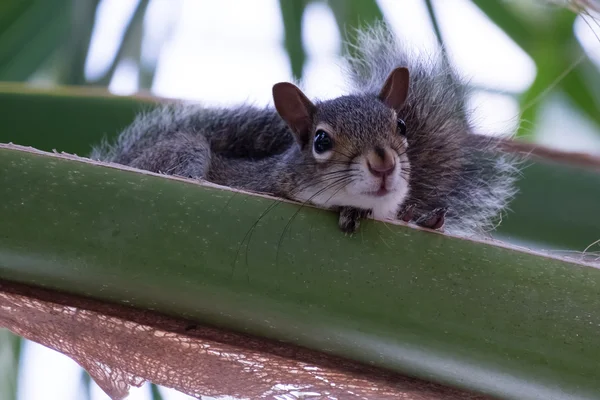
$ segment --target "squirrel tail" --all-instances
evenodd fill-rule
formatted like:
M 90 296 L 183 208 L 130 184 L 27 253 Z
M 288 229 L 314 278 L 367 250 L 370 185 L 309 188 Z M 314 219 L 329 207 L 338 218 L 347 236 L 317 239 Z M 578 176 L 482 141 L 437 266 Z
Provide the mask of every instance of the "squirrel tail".
M 454 209 L 448 212 L 449 232 L 461 235 L 486 236 L 500 225 L 503 219 L 510 211 L 509 205 L 518 192 L 516 183 L 521 175 L 520 169 L 526 160 L 522 157 L 507 151 L 502 146 L 502 141 L 494 137 L 479 135 L 469 135 L 471 140 L 466 145 L 468 154 L 463 160 L 463 167 L 455 187 L 447 196 L 449 203 L 453 205 Z
M 399 66 L 406 66 L 412 72 L 411 64 L 417 59 L 410 57 L 406 50 L 399 45 L 398 40 L 385 23 L 381 22 L 357 29 L 350 33 L 354 40 L 345 43 L 347 68 L 346 75 L 349 79 L 349 83 L 353 90 L 364 93 L 377 93 L 383 85 L 391 70 Z
M 378 93 L 389 74 L 395 68 L 401 66 L 407 67 L 411 73 L 411 82 L 415 83 L 425 81 L 431 81 L 432 75 L 447 79 L 451 79 L 449 68 L 444 65 L 441 53 L 435 52 L 424 55 L 417 48 L 405 45 L 401 41 L 390 29 L 386 22 L 379 22 L 356 29 L 350 34 L 354 40 L 345 44 L 349 55 L 345 57 L 347 62 L 346 75 L 349 79 L 349 86 L 358 92 L 365 93 Z
M 466 106 L 469 90 L 459 75 L 445 60 L 441 51 L 425 52 L 401 42 L 385 23 L 381 22 L 354 31 L 354 44 L 347 42 L 346 72 L 351 90 L 359 93 L 377 94 L 392 70 L 403 65 L 410 70 L 410 93 L 407 102 L 409 113 L 427 134 L 409 139 L 409 158 L 420 175 L 411 183 L 417 196 L 415 203 L 424 202 L 421 212 L 431 211 L 430 207 L 437 207 L 434 199 L 421 199 L 425 194 L 438 193 L 441 202 L 451 205 L 447 215 L 447 231 L 460 234 L 480 234 L 494 229 L 516 193 L 515 183 L 519 173 L 518 167 L 521 161 L 518 157 L 501 149 L 498 138 L 474 134 L 469 110 Z M 462 168 L 456 171 L 438 170 L 423 153 L 433 144 L 442 150 L 436 159 L 445 160 L 460 157 Z M 443 188 L 440 181 L 450 173 L 454 174 L 452 187 Z M 512 133 L 500 136 L 506 139 L 512 138 Z

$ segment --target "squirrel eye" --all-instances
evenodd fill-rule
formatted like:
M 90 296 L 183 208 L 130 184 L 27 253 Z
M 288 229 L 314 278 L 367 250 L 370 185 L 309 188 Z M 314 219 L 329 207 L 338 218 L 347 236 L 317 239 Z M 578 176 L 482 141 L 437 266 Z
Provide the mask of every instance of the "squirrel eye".
M 323 130 L 317 130 L 315 135 L 314 144 L 314 149 L 317 154 L 323 153 L 332 149 L 333 143 L 331 139 L 327 133 Z
M 399 118 L 397 121 L 398 131 L 402 136 L 406 136 L 406 126 L 405 122 L 401 119 Z

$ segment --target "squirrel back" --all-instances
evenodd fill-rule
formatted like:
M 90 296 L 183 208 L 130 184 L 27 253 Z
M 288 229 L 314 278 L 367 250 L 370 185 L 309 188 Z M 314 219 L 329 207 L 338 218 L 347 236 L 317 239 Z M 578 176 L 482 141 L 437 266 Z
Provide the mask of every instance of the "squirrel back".
M 185 132 L 193 136 L 200 134 L 207 139 L 213 152 L 229 157 L 261 158 L 285 151 L 294 141 L 285 122 L 272 108 L 263 108 L 246 105 L 228 108 L 207 108 L 197 104 L 180 102 L 159 105 L 137 115 L 134 121 L 112 142 L 104 140 L 92 150 L 90 158 L 128 165 L 145 150 L 160 141 L 167 140 L 176 132 Z

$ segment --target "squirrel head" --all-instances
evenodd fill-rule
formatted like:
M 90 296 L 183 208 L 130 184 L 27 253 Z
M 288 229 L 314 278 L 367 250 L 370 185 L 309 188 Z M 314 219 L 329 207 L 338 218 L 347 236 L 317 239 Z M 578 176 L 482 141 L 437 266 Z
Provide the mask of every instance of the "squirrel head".
M 306 188 L 299 188 L 299 194 L 294 197 L 322 205 L 337 206 L 350 206 L 373 210 L 376 216 L 381 216 L 377 211 L 389 203 L 388 208 L 397 207 L 407 195 L 410 169 L 407 154 L 406 125 L 399 117 L 399 112 L 403 107 L 408 94 L 409 82 L 408 68 L 399 67 L 392 71 L 378 94 L 347 95 L 323 102 L 313 103 L 293 84 L 285 82 L 273 85 L 273 97 L 276 110 L 292 131 L 302 157 L 302 166 L 306 168 L 311 180 Z M 389 210 L 390 218 L 395 210 Z

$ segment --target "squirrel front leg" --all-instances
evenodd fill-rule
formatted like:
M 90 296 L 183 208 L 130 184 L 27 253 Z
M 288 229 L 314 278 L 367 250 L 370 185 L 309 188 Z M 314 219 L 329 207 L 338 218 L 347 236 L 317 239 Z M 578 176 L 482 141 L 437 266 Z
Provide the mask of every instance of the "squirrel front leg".
M 419 226 L 435 230 L 441 229 L 445 222 L 445 218 L 448 208 L 446 207 L 440 207 L 425 213 L 415 218 L 415 212 L 416 204 L 408 204 L 403 207 L 399 213 L 398 218 L 399 219 L 405 222 L 410 222 L 414 220 L 414 223 Z
M 364 210 L 352 207 L 339 207 L 339 227 L 344 233 L 349 234 L 355 233 L 360 224 L 360 219 L 368 217 L 372 211 L 370 210 Z
M 444 226 L 445 222 L 445 218 L 448 208 L 446 207 L 441 207 L 433 210 L 420 216 L 415 222 L 419 226 L 427 228 L 434 230 L 439 230 Z

